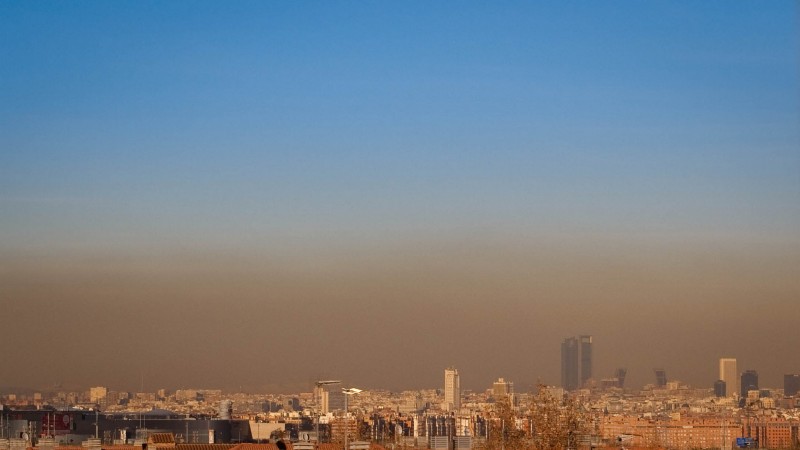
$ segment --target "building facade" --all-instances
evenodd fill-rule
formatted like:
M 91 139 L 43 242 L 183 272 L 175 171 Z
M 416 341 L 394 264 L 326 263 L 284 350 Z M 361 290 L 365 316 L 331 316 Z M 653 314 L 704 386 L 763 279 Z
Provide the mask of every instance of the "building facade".
M 800 447 L 800 422 L 796 419 L 776 418 L 757 418 L 752 422 L 743 426 L 743 436 L 751 437 L 756 441 L 759 448 L 773 449 L 790 448 L 796 448 Z
M 614 442 L 620 442 L 620 436 L 630 439 L 626 446 L 674 449 L 679 450 L 704 449 L 730 449 L 735 447 L 735 438 L 740 436 L 741 430 L 735 421 L 714 417 L 699 417 L 657 420 L 650 418 L 610 415 L 600 419 L 599 427 L 601 436 L 605 441 Z
M 731 397 L 739 393 L 739 379 L 737 369 L 737 360 L 734 358 L 721 358 L 719 361 L 719 379 L 725 382 L 727 396 Z
M 321 411 L 325 414 L 344 410 L 345 406 L 345 394 L 339 389 L 330 389 L 326 387 L 321 393 Z
M 747 370 L 742 373 L 741 377 L 740 386 L 741 390 L 740 394 L 741 398 L 748 398 L 748 391 L 755 391 L 759 390 L 758 375 L 757 371 L 753 370 Z
M 656 387 L 663 388 L 667 386 L 667 377 L 665 369 L 661 368 L 655 368 L 654 371 L 655 376 L 656 380 Z
M 105 387 L 100 386 L 96 387 L 91 387 L 89 390 L 89 401 L 93 403 L 99 403 L 105 399 L 108 393 L 108 389 Z
M 800 390 L 800 374 L 784 374 L 784 396 L 796 396 Z
M 504 378 L 500 378 L 492 384 L 492 395 L 496 401 L 503 399 L 512 397 L 514 393 L 514 386 L 513 382 L 505 380 Z
M 451 411 L 458 411 L 461 405 L 460 398 L 460 381 L 457 369 L 451 367 L 445 370 L 444 391 L 444 409 Z
M 561 383 L 563 388 L 567 390 L 574 390 L 583 387 L 592 376 L 592 336 L 586 335 L 582 335 L 577 337 L 565 338 L 561 345 Z
M 725 381 L 721 380 L 717 380 L 714 384 L 714 393 L 716 397 L 726 397 L 726 385 Z

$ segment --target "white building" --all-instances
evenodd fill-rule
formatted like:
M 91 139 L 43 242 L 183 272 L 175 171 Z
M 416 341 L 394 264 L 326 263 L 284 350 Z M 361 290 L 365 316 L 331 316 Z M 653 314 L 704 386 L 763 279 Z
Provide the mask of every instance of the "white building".
M 726 383 L 726 396 L 731 397 L 735 396 L 740 392 L 739 379 L 737 368 L 737 360 L 734 358 L 720 358 L 719 363 L 719 379 Z
M 461 405 L 460 398 L 460 383 L 458 371 L 452 367 L 445 370 L 444 397 L 444 409 L 450 411 L 458 411 Z

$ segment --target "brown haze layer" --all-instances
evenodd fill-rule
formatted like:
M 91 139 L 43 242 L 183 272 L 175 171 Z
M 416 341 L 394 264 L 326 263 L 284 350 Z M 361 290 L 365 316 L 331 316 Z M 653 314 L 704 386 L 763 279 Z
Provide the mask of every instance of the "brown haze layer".
M 717 357 L 738 357 L 740 369 L 758 369 L 763 386 L 780 387 L 783 373 L 800 372 L 797 346 L 800 340 L 800 246 L 795 240 L 691 237 L 567 236 L 528 237 L 488 235 L 404 238 L 379 243 L 323 241 L 253 246 L 240 250 L 189 251 L 143 247 L 32 253 L 7 249 L 0 253 L 0 300 L 2 308 L 3 363 L 0 367 L 0 385 L 45 388 L 56 383 L 77 388 L 100 384 L 130 390 L 185 387 L 212 387 L 258 391 L 307 391 L 316 377 L 339 377 L 356 386 L 395 389 L 440 387 L 445 366 L 458 366 L 464 389 L 485 389 L 498 376 L 513 380 L 522 392 L 539 381 L 559 384 L 560 340 L 573 334 L 595 335 L 595 378 L 610 377 L 615 367 L 627 367 L 631 386 L 653 382 L 652 367 L 665 367 L 669 377 L 707 388 L 717 377 Z

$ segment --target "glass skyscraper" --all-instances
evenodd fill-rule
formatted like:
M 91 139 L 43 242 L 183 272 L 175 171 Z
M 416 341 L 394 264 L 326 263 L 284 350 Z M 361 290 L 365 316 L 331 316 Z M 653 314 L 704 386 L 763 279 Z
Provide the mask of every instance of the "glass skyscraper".
M 588 380 L 592 377 L 592 336 L 585 335 L 575 337 L 567 338 L 561 343 L 561 383 L 563 388 L 567 390 L 574 390 L 583 387 Z

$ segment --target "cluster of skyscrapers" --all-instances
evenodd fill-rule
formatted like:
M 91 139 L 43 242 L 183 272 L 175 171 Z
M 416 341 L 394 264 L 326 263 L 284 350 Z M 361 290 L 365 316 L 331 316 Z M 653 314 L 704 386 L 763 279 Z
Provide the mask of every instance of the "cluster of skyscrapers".
M 587 387 L 593 376 L 592 370 L 593 366 L 592 353 L 593 338 L 589 335 L 580 335 L 564 339 L 561 344 L 561 385 L 565 390 L 570 391 Z M 715 395 L 719 397 L 731 397 L 738 395 L 740 400 L 744 402 L 749 398 L 757 398 L 759 389 L 758 372 L 752 369 L 739 372 L 736 358 L 719 358 L 719 378 L 714 384 Z M 800 392 L 800 374 L 785 374 L 784 379 L 784 387 L 785 395 L 792 396 Z M 602 380 L 604 386 L 623 387 L 626 369 L 617 369 L 614 379 Z M 657 367 L 654 371 L 656 381 L 655 387 L 662 388 L 667 386 L 667 377 L 665 369 Z
M 575 336 L 564 340 L 561 345 L 561 384 L 564 389 L 569 390 L 574 390 L 583 387 L 592 377 L 592 336 L 586 335 Z
M 757 399 L 763 395 L 759 388 L 759 376 L 756 370 L 749 369 L 739 373 L 737 367 L 737 360 L 734 358 L 721 358 L 719 362 L 719 378 L 714 385 L 714 392 L 717 397 L 732 397 L 738 394 L 740 400 L 740 404 L 744 405 L 753 400 Z M 784 374 L 784 395 L 789 396 L 795 396 L 800 390 L 800 374 Z

